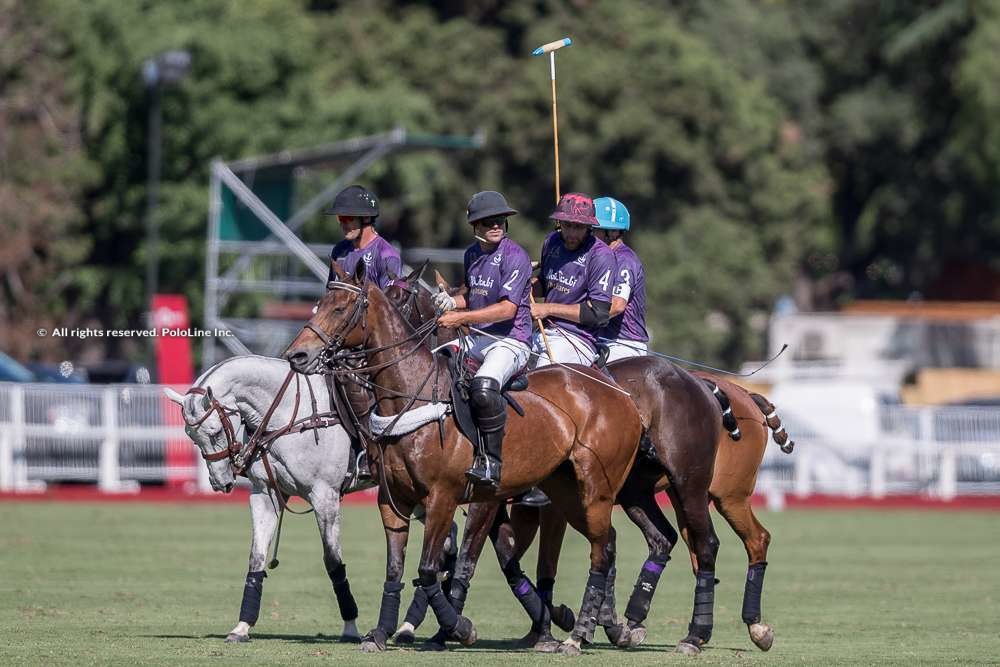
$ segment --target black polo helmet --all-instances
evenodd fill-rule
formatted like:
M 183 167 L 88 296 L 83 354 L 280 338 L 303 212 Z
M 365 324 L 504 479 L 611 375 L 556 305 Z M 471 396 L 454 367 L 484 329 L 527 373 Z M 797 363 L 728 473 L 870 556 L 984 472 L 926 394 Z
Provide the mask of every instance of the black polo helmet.
M 376 196 L 360 185 L 352 185 L 339 192 L 330 207 L 325 210 L 326 215 L 338 215 L 376 218 L 379 214 L 379 206 Z
M 474 195 L 469 202 L 467 210 L 467 222 L 471 224 L 479 220 L 499 216 L 506 216 L 517 215 L 518 212 L 510 207 L 506 201 L 503 195 L 495 191 L 483 191 Z

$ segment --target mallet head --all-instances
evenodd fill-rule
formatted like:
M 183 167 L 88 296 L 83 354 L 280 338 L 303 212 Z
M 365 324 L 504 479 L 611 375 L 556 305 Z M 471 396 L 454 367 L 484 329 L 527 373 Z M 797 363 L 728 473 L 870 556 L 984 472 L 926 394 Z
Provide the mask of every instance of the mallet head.
M 568 37 L 545 44 L 533 50 L 532 55 L 535 56 L 540 56 L 555 50 L 571 45 L 573 41 Z

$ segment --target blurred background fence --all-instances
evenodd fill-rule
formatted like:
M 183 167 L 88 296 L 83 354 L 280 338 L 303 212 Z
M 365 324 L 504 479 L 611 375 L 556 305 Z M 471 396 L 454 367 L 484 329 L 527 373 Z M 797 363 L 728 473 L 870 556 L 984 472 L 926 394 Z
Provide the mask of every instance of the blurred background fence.
M 947 500 L 962 495 L 1000 494 L 1000 407 L 980 407 L 877 405 L 872 409 L 854 410 L 855 402 L 820 407 L 827 428 L 819 427 L 793 404 L 777 409 L 796 445 L 793 454 L 785 454 L 773 443 L 769 446 L 758 479 L 757 492 L 773 498 L 819 494 L 881 498 L 898 494 L 916 494 Z M 184 431 L 177 408 L 164 397 L 161 385 L 63 385 L 0 383 L 0 491 L 33 491 L 52 483 L 75 482 L 96 483 L 103 492 L 128 492 L 145 483 L 174 485 L 189 491 L 210 491 L 205 468 Z

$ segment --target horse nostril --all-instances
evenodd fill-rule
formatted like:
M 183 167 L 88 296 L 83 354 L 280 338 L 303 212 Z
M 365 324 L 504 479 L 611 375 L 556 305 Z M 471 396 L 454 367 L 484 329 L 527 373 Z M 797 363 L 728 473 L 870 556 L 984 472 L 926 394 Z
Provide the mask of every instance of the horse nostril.
M 224 486 L 224 492 L 228 494 L 232 491 L 234 485 L 233 483 L 229 483 Z

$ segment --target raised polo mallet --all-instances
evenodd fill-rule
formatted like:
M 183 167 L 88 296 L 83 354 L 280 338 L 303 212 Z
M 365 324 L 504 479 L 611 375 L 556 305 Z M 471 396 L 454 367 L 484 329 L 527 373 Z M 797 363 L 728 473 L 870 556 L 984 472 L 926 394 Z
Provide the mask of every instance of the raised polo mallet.
M 572 41 L 569 37 L 545 44 L 533 50 L 532 56 L 540 56 L 548 53 L 550 57 L 550 65 L 552 100 L 553 133 L 554 145 L 555 179 L 555 197 L 557 205 L 560 198 L 560 185 L 558 139 L 558 126 L 555 59 L 555 50 L 571 45 Z

